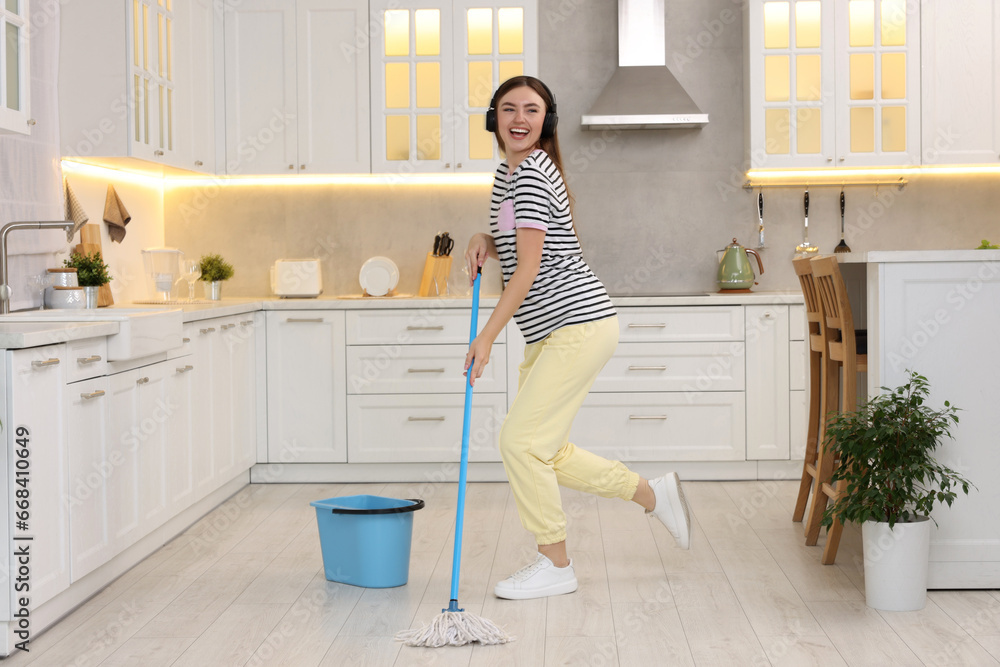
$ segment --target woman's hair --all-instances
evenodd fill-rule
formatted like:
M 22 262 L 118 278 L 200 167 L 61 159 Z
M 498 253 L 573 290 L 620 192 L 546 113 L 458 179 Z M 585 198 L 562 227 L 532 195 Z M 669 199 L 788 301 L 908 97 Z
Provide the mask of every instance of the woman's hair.
M 496 91 L 493 100 L 497 107 L 505 95 L 512 90 L 521 87 L 528 87 L 537 93 L 544 101 L 546 114 L 554 108 L 554 101 L 549 91 L 541 81 L 534 77 L 521 75 L 513 77 L 503 82 Z M 566 178 L 563 168 L 558 139 L 558 127 L 555 127 L 551 137 L 541 138 L 539 142 L 540 148 L 545 151 L 556 167 L 566 185 Z M 494 133 L 501 152 L 506 152 L 504 143 L 501 136 L 498 123 Z M 567 184 L 567 191 L 570 201 L 573 199 Z

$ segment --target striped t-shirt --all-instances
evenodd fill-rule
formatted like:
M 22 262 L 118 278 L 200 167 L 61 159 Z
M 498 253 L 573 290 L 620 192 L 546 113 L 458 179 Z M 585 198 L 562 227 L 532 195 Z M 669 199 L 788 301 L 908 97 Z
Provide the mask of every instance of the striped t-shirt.
M 516 228 L 526 227 L 544 230 L 545 236 L 539 273 L 514 317 L 527 343 L 538 342 L 560 327 L 594 321 L 614 316 L 616 312 L 604 286 L 583 259 L 580 245 L 572 224 L 567 191 L 559 171 L 546 153 L 539 149 L 527 156 L 509 177 L 506 160 L 499 167 L 495 177 L 492 195 L 490 226 L 500 260 L 505 286 L 517 267 Z

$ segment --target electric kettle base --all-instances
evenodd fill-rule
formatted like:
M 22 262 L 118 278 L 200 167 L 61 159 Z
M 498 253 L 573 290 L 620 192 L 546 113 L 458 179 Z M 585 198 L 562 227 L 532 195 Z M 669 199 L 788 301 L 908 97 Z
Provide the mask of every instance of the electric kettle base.
M 752 290 L 749 288 L 735 288 L 731 289 L 727 288 L 722 288 L 718 290 L 718 293 L 726 294 L 747 293 L 751 293 Z

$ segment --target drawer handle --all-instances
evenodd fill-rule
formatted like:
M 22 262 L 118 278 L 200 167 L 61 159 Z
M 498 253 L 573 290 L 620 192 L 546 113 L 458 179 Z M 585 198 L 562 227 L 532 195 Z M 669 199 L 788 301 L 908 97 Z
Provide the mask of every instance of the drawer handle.
M 631 323 L 627 326 L 630 328 L 664 328 L 667 326 L 666 323 Z
M 98 390 L 88 393 L 80 393 L 81 398 L 87 400 L 96 398 L 105 395 L 105 390 Z
M 631 420 L 666 420 L 668 417 L 665 415 L 630 415 L 629 418 Z
M 41 360 L 33 360 L 31 363 L 33 368 L 39 368 L 58 365 L 60 363 L 60 359 L 56 358 L 51 358 L 43 361 Z
M 213 327 L 208 327 L 210 328 L 204 328 L 199 330 L 201 334 L 207 334 L 215 331 L 217 330 Z
M 184 365 L 186 366 L 176 368 L 177 373 L 182 373 L 187 372 L 193 370 L 193 365 Z
M 321 323 L 324 321 L 322 317 L 318 317 L 316 318 L 288 318 L 285 322 L 292 323 Z
M 136 384 L 139 385 L 145 384 L 149 382 L 149 378 L 147 377 L 142 377 L 137 379 Z
M 668 367 L 664 366 L 642 366 L 630 365 L 627 370 L 634 371 L 666 371 Z
M 408 331 L 444 331 L 444 325 L 426 326 L 422 326 L 408 325 L 407 328 Z
M 410 416 L 407 420 L 411 422 L 424 421 L 445 421 L 445 416 L 431 417 L 418 417 Z
M 182 340 L 182 344 L 187 344 L 191 342 L 191 339 L 187 337 L 183 337 Z
M 442 368 L 425 369 L 415 368 L 409 368 L 407 372 L 410 373 L 444 373 L 446 369 Z
M 78 358 L 77 360 L 79 364 L 88 364 L 97 362 L 102 360 L 102 357 L 99 355 L 91 355 L 90 357 L 82 358 Z
M 241 321 L 240 324 L 242 326 L 248 326 L 253 324 L 253 320 L 248 320 L 246 321 Z
M 223 324 L 219 326 L 220 330 L 220 331 L 224 331 L 228 330 L 231 326 L 235 326 L 234 325 L 228 324 Z

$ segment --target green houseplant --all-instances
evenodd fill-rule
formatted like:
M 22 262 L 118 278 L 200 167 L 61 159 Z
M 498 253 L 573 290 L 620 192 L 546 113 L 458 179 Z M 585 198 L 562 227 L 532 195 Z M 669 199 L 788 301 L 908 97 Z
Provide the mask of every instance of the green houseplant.
M 104 262 L 100 250 L 89 254 L 76 252 L 72 253 L 69 259 L 64 260 L 64 266 L 77 269 L 77 278 L 79 286 L 83 288 L 85 293 L 85 303 L 87 308 L 97 308 L 99 304 L 99 290 L 101 286 L 109 283 L 112 279 L 109 272 L 109 266 Z
M 221 288 L 222 282 L 231 278 L 234 274 L 234 267 L 229 263 L 219 254 L 210 254 L 200 257 L 201 280 L 206 283 L 205 288 L 206 297 L 213 300 L 217 300 L 221 299 Z
M 841 464 L 833 473 L 833 482 L 844 481 L 842 495 L 824 512 L 823 525 L 829 526 L 836 520 L 861 523 L 865 548 L 866 602 L 877 609 L 908 610 L 923 608 L 926 597 L 931 512 L 936 503 L 953 504 L 959 489 L 966 494 L 973 485 L 962 475 L 935 460 L 933 453 L 943 438 L 951 438 L 950 428 L 958 423 L 957 408 L 945 400 L 943 409 L 934 409 L 926 404 L 929 393 L 928 379 L 909 369 L 906 383 L 894 389 L 883 387 L 883 392 L 853 412 L 834 414 L 827 422 L 825 444 L 839 454 Z M 916 541 L 915 552 L 906 552 L 908 538 Z M 917 572 L 906 574 L 907 563 L 916 563 Z
M 80 287 L 99 286 L 109 283 L 112 279 L 109 272 L 109 266 L 104 263 L 100 250 L 90 254 L 73 252 L 69 259 L 64 260 L 64 266 L 68 268 L 76 268 L 78 283 Z

